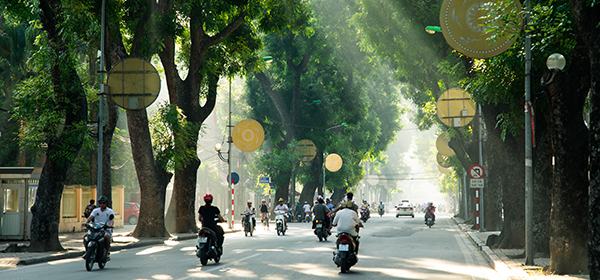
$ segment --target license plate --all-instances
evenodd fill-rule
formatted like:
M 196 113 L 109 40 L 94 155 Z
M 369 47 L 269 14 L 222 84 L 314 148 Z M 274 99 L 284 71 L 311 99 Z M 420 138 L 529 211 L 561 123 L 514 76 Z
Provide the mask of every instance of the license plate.
M 347 244 L 339 244 L 338 249 L 340 251 L 348 251 L 349 249 L 349 245 Z
M 316 226 L 317 228 L 321 228 L 324 226 L 321 224 L 317 224 Z
M 207 237 L 199 237 L 198 240 L 199 243 L 207 243 Z

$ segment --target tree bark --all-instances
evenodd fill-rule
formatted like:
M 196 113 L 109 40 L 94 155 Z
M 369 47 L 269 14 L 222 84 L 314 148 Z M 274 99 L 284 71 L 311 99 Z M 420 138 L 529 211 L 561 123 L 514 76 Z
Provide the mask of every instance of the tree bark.
M 534 104 L 535 112 L 539 112 L 535 117 L 535 139 L 536 145 L 534 149 L 534 192 L 533 219 L 534 223 L 533 228 L 533 235 L 534 249 L 536 253 L 541 253 L 549 256 L 550 222 L 552 199 L 551 191 L 553 182 L 552 150 L 551 135 L 548 129 L 544 116 L 540 116 L 541 109 Z
M 588 131 L 583 119 L 583 107 L 589 88 L 589 63 L 585 63 L 588 59 L 587 49 L 581 46 L 579 41 L 571 56 L 572 61 L 568 70 L 569 75 L 559 70 L 551 70 L 545 73 L 542 79 L 542 85 L 551 106 L 551 123 L 550 128 L 552 139 L 555 162 L 554 171 L 554 183 L 552 187 L 553 200 L 552 205 L 550 240 L 550 271 L 558 274 L 587 273 L 587 212 L 588 208 L 586 204 L 578 202 L 588 201 L 588 158 L 589 152 Z
M 103 133 L 102 162 L 102 195 L 107 197 L 109 202 L 108 206 L 112 208 L 113 207 L 112 190 L 112 184 L 111 175 L 112 173 L 111 148 L 114 131 L 115 131 L 118 119 L 118 108 L 114 101 L 108 96 L 106 96 L 107 103 L 108 107 L 108 115 L 106 119 L 106 122 L 102 129 Z
M 322 152 L 317 152 L 314 159 L 311 162 L 310 170 L 312 179 L 307 183 L 304 186 L 299 199 L 298 202 L 308 201 L 310 205 L 314 205 L 314 200 L 313 200 L 315 192 L 322 184 L 321 178 L 322 174 L 323 154 Z

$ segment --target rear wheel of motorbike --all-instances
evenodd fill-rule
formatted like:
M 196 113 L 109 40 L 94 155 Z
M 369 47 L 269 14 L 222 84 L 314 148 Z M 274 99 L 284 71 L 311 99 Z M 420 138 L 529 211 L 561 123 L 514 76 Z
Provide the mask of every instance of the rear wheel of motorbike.
M 341 268 L 341 273 L 346 273 L 348 270 L 347 264 L 345 262 L 340 266 Z
M 98 262 L 98 266 L 101 270 L 102 269 L 105 267 L 106 262 L 105 261 L 102 261 Z
M 202 257 L 201 256 L 200 261 L 203 266 L 207 264 L 208 260 L 208 258 L 206 257 Z
M 219 263 L 220 259 L 220 256 L 214 258 L 215 263 Z
M 245 231 L 245 236 L 247 237 L 248 236 L 248 232 Z
M 277 230 L 277 234 L 278 236 L 282 233 L 281 232 L 278 228 Z
M 86 252 L 85 263 L 86 269 L 87 271 L 91 271 L 93 267 L 95 253 L 97 253 L 92 249 L 94 248 L 88 248 Z

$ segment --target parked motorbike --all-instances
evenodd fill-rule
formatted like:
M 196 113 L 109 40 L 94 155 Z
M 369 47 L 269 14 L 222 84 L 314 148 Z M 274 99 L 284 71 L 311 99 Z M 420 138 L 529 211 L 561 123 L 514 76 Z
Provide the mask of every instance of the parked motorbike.
M 243 222 L 245 236 L 248 236 L 249 233 L 251 237 L 253 235 L 254 227 L 252 220 L 252 214 L 248 212 L 244 212 L 246 213 L 242 213 L 243 218 L 242 219 L 242 224 Z
M 331 234 L 330 233 L 329 229 L 325 227 L 324 222 L 324 221 L 320 219 L 316 219 L 315 222 L 315 228 L 314 232 L 317 236 L 320 242 L 321 241 L 327 241 L 327 237 Z
M 427 224 L 430 229 L 435 223 L 433 219 L 433 217 L 430 213 L 426 213 L 425 217 L 426 221 L 426 226 Z
M 346 233 L 342 232 L 337 235 L 336 249 L 333 253 L 333 260 L 336 265 L 340 268 L 342 273 L 346 273 L 350 268 L 352 266 L 356 264 L 358 260 L 356 253 L 356 249 L 359 244 L 354 242 L 352 236 Z M 358 242 L 358 237 L 356 241 Z
M 104 236 L 107 228 L 111 228 L 103 223 L 91 222 L 84 225 L 88 230 L 88 236 L 85 237 L 87 244 L 85 259 L 85 266 L 87 271 L 91 271 L 94 263 L 98 263 L 98 268 L 103 269 L 107 261 L 106 258 L 106 248 Z
M 198 243 L 196 252 L 196 256 L 200 259 L 200 261 L 203 266 L 207 264 L 208 260 L 212 259 L 217 263 L 219 262 L 222 255 L 222 248 L 218 248 L 217 242 L 218 238 L 215 232 L 211 229 L 206 227 L 202 227 L 198 232 L 199 236 L 198 239 Z M 218 221 L 218 218 L 215 218 L 215 221 Z
M 285 229 L 284 218 L 285 211 L 278 210 L 273 212 L 276 214 L 275 221 L 276 219 L 276 223 L 277 235 L 285 235 L 286 227 Z
M 369 210 L 365 207 L 361 207 L 361 217 L 360 219 L 364 222 L 365 222 L 369 219 L 370 215 L 369 214 Z
M 311 212 L 305 212 L 304 221 L 305 222 L 310 223 L 312 220 L 312 216 Z

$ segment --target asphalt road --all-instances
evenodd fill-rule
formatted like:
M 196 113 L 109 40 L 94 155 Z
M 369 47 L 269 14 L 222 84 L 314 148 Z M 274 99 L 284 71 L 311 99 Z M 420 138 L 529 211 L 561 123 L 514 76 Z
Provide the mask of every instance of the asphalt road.
M 0 271 L 0 279 L 159 279 L 174 279 L 178 280 L 206 278 L 235 279 L 328 279 L 335 278 L 368 279 L 501 279 L 471 242 L 447 216 L 439 214 L 435 225 L 430 229 L 423 222 L 423 216 L 395 218 L 393 214 L 387 214 L 382 217 L 373 216 L 361 231 L 361 242 L 358 263 L 347 273 L 342 275 L 332 260 L 335 241 L 334 235 L 324 242 L 319 242 L 307 223 L 291 223 L 285 236 L 277 236 L 273 229 L 266 231 L 259 225 L 253 237 L 246 237 L 240 232 L 225 235 L 224 254 L 219 265 L 211 261 L 203 267 L 195 255 L 195 239 L 178 242 L 167 242 L 163 245 L 125 250 L 111 253 L 112 260 L 101 271 L 96 264 L 91 272 L 87 272 L 82 258 L 63 260 Z

